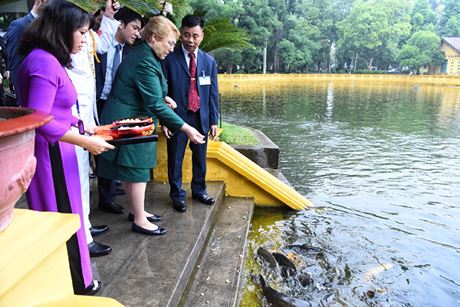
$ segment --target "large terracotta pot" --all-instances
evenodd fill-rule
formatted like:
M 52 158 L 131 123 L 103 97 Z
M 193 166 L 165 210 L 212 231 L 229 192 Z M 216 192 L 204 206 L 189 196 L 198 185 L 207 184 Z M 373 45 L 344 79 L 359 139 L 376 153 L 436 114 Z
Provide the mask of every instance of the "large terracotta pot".
M 35 170 L 36 164 L 36 160 L 34 156 L 35 128 L 43 125 L 49 122 L 54 116 L 27 108 L 5 107 L 0 107 L 0 232 L 4 230 L 12 220 L 13 216 L 13 209 L 16 203 L 28 187 Z

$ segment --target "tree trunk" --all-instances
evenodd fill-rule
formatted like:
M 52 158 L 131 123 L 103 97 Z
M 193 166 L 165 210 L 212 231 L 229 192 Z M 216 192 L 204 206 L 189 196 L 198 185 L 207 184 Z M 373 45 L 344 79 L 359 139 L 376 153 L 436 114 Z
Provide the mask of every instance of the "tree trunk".
M 326 61 L 325 62 L 326 72 L 328 72 L 328 74 L 331 70 L 330 69 L 330 65 L 329 52 L 327 52 L 327 56 L 325 56 Z
M 349 68 L 349 74 L 350 74 L 356 70 L 356 65 L 358 54 L 359 53 L 355 53 L 355 55 L 354 60 L 352 57 L 351 62 Z M 354 68 L 351 68 L 352 67 Z
M 263 74 L 266 74 L 267 64 L 267 42 L 266 40 L 265 45 L 263 51 Z
M 232 74 L 233 65 L 229 64 L 228 66 L 227 64 L 226 73 L 228 74 Z
M 356 71 L 357 62 L 358 54 L 356 51 L 355 56 L 353 68 L 353 71 Z
M 367 62 L 368 70 L 372 70 L 372 64 L 374 59 L 372 58 L 370 58 L 369 61 L 365 61 Z
M 282 28 L 279 28 L 275 30 L 275 38 L 274 42 L 273 51 L 274 66 L 273 68 L 275 73 L 277 73 L 280 71 L 280 67 L 279 48 L 279 43 L 281 39 L 282 35 Z

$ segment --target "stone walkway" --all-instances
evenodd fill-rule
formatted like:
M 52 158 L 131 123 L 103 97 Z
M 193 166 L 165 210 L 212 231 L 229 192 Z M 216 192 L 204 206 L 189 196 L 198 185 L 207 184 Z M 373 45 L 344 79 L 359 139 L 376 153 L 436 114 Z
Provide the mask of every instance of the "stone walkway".
M 208 183 L 208 193 L 217 199 L 213 206 L 202 204 L 187 198 L 187 210 L 184 214 L 175 211 L 168 196 L 169 186 L 162 183 L 152 183 L 147 186 L 146 201 L 146 210 L 163 216 L 163 221 L 157 223 L 169 231 L 164 236 L 152 237 L 131 232 L 131 223 L 127 219 L 127 214 L 117 215 L 94 209 L 91 215 L 93 225 L 108 224 L 111 228 L 106 234 L 96 237 L 96 241 L 110 245 L 113 250 L 110 255 L 92 259 L 104 286 L 100 295 L 114 298 L 128 306 L 172 306 L 183 305 L 190 306 L 207 305 L 212 298 L 197 297 L 192 294 L 199 292 L 219 294 L 219 301 L 226 300 L 229 307 L 235 304 L 239 286 L 239 276 L 243 262 L 241 257 L 245 252 L 246 237 L 253 208 L 252 201 L 242 200 L 242 206 L 238 206 L 238 199 L 232 199 L 232 205 L 224 206 L 224 183 Z M 202 280 L 204 276 L 195 268 L 208 259 L 210 241 L 215 243 L 216 230 L 221 241 L 224 237 L 229 240 L 218 243 L 221 249 L 220 260 L 206 266 L 212 273 L 215 284 L 195 283 L 195 275 Z M 238 219 L 234 230 L 223 231 L 221 226 L 228 220 L 231 227 L 233 218 Z M 126 204 L 126 196 L 121 196 L 116 198 L 119 204 Z M 188 283 L 192 291 L 185 291 Z M 92 203 L 96 204 L 95 194 Z M 224 210 L 225 217 L 220 211 Z

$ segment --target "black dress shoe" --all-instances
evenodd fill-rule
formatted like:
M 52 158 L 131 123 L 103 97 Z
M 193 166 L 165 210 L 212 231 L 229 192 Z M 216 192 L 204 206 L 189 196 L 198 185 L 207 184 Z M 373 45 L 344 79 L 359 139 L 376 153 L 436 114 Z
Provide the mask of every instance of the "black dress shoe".
M 110 203 L 104 203 L 106 204 L 99 203 L 98 208 L 99 206 L 99 209 L 109 212 L 117 214 L 122 214 L 124 210 L 124 208 L 120 205 L 114 202 Z
M 152 223 L 158 222 L 161 221 L 161 216 L 154 214 L 151 216 L 147 217 L 147 220 Z M 134 215 L 130 212 L 128 215 L 128 220 L 130 221 L 134 221 Z
M 82 294 L 86 295 L 94 295 L 101 289 L 102 285 L 101 281 L 97 280 L 93 280 L 88 287 L 85 288 L 85 293 Z
M 181 200 L 182 201 L 177 201 L 173 200 L 173 205 L 176 210 L 180 212 L 185 212 L 186 210 L 186 205 L 185 201 Z
M 97 257 L 104 256 L 110 254 L 112 250 L 111 247 L 94 241 L 88 244 L 88 246 L 89 252 L 91 257 Z
M 92 237 L 95 237 L 109 230 L 109 226 L 105 225 L 100 225 L 98 226 L 94 226 L 90 227 L 90 232 Z
M 193 194 L 192 197 L 193 199 L 205 204 L 211 205 L 215 203 L 215 199 L 206 194 L 200 195 Z
M 166 229 L 165 229 L 161 227 L 157 226 L 158 228 L 154 230 L 150 230 L 143 228 L 139 226 L 133 222 L 132 225 L 132 231 L 135 232 L 147 235 L 157 236 L 166 234 Z

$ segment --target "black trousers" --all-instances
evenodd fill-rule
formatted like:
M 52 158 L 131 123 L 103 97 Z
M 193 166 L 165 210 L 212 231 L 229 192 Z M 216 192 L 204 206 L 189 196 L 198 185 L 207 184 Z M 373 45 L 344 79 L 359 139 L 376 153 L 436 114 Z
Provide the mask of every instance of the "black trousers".
M 98 184 L 99 202 L 99 206 L 103 206 L 106 204 L 110 204 L 114 202 L 116 194 L 115 195 L 116 188 L 116 184 L 114 180 L 101 177 L 98 176 Z M 100 121 L 102 110 L 106 102 L 106 99 L 97 99 L 97 112 Z M 98 157 L 96 155 L 95 159 L 96 163 L 97 168 Z
M 170 198 L 175 201 L 183 201 L 186 197 L 186 192 L 182 187 L 182 165 L 187 144 L 189 140 L 186 134 L 182 132 L 178 132 L 171 137 L 167 142 L 168 164 L 168 178 L 170 186 Z M 192 180 L 191 185 L 192 193 L 199 195 L 207 194 L 206 189 L 205 176 L 206 178 L 206 162 L 207 140 L 207 135 L 205 144 L 197 144 L 189 143 L 189 146 L 192 152 Z M 184 120 L 185 121 L 204 135 L 204 134 L 201 124 L 200 114 L 198 110 L 197 112 L 188 111 Z

